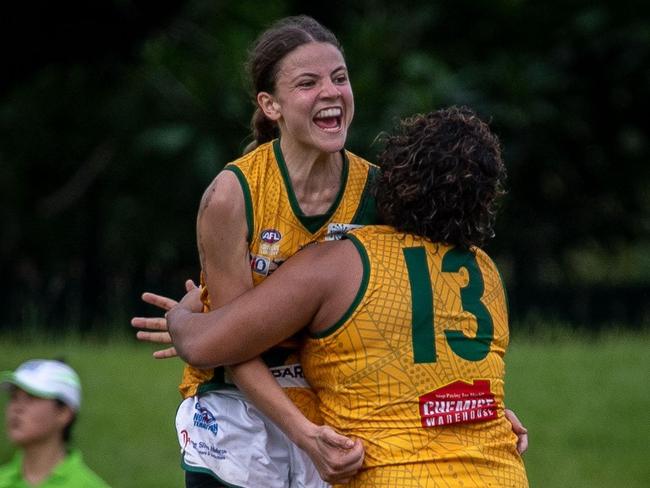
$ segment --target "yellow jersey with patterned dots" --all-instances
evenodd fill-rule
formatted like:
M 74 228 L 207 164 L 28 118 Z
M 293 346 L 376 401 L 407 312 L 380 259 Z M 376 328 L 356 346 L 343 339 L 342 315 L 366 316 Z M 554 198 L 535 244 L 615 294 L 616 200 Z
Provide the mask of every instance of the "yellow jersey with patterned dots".
M 237 160 L 225 166 L 224 171 L 231 171 L 236 175 L 243 191 L 245 202 L 251 268 L 254 285 L 259 284 L 287 259 L 310 242 L 340 238 L 348 230 L 376 222 L 375 205 L 371 190 L 371 183 L 377 171 L 377 167 L 348 151 L 343 151 L 342 179 L 338 194 L 328 211 L 324 215 L 307 216 L 303 214 L 293 189 L 278 139 L 260 146 Z M 270 350 L 263 357 L 275 378 L 305 415 L 313 421 L 320 421 L 314 394 L 305 381 L 297 352 L 302 340 L 297 336 Z M 207 391 L 233 386 L 226 369 L 203 370 L 186 366 L 180 388 L 183 398 Z M 208 293 L 204 288 L 203 298 L 206 310 L 209 310 Z
M 389 226 L 368 226 L 348 234 L 360 254 L 364 269 L 362 283 L 354 302 L 338 323 L 306 340 L 301 355 L 307 379 L 317 393 L 324 422 L 344 434 L 361 440 L 365 448 L 364 467 L 347 487 L 528 487 L 523 461 L 516 450 L 516 438 L 504 413 L 504 355 L 509 341 L 508 318 L 505 291 L 495 264 L 481 249 L 464 251 L 396 231 Z

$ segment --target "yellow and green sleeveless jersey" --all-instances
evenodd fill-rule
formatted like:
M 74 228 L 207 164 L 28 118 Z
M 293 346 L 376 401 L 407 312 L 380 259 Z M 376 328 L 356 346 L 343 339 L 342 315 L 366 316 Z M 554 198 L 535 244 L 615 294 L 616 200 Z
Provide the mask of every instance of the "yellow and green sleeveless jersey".
M 258 285 L 283 262 L 310 242 L 326 239 L 338 239 L 349 229 L 376 222 L 375 204 L 371 194 L 370 184 L 378 167 L 349 152 L 344 152 L 341 187 L 334 202 L 325 214 L 316 216 L 304 216 L 293 190 L 287 169 L 280 148 L 279 139 L 261 146 L 225 167 L 223 171 L 232 171 L 240 183 L 244 194 L 253 285 Z M 315 406 L 313 392 L 305 388 L 306 384 L 296 352 L 300 342 L 295 338 L 266 353 L 264 358 L 281 385 L 288 388 L 287 393 L 309 418 L 315 419 Z M 183 398 L 230 384 L 221 367 L 215 370 L 202 370 L 187 366 L 180 388 Z M 209 307 L 207 300 L 207 290 L 204 290 L 204 303 Z
M 324 422 L 346 435 L 361 439 L 365 448 L 364 468 L 349 486 L 396 487 L 526 487 L 527 480 L 522 461 L 516 450 L 516 438 L 504 414 L 504 355 L 509 339 L 506 296 L 498 271 L 489 257 L 482 250 L 463 251 L 410 235 L 398 233 L 388 226 L 368 226 L 348 234 L 361 256 L 364 268 L 362 284 L 354 302 L 343 317 L 329 329 L 308 338 L 302 348 L 301 357 L 307 379 L 317 393 Z

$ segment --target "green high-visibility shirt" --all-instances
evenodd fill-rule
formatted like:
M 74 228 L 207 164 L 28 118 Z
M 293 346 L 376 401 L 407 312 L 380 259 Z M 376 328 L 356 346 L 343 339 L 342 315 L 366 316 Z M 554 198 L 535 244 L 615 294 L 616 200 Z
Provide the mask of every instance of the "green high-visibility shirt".
M 72 450 L 54 469 L 47 478 L 37 485 L 32 485 L 28 483 L 23 479 L 22 470 L 22 453 L 17 453 L 10 462 L 0 467 L 0 488 L 91 488 L 111 488 L 84 463 L 81 454 L 78 450 Z

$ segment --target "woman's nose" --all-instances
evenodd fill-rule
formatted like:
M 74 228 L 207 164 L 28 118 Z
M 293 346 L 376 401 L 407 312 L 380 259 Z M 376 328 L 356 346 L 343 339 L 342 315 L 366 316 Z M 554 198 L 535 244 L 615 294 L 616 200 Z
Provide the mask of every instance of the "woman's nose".
M 339 97 L 341 94 L 339 89 L 337 85 L 333 81 L 329 79 L 325 79 L 322 87 L 321 94 L 325 97 Z

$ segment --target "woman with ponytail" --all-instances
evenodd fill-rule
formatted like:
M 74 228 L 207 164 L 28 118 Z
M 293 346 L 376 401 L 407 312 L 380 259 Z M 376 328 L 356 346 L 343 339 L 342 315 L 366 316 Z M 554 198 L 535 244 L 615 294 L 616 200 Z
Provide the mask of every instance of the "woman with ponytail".
M 197 236 L 201 265 L 202 300 L 206 311 L 226 304 L 268 277 L 281 263 L 310 242 L 340 238 L 348 229 L 375 222 L 375 211 L 369 186 L 377 167 L 344 149 L 354 110 L 354 101 L 342 48 L 333 33 L 308 16 L 283 18 L 261 34 L 251 50 L 247 65 L 255 107 L 251 122 L 253 139 L 242 157 L 226 165 L 207 188 L 201 202 L 197 219 Z M 360 443 L 338 434 L 334 430 L 321 424 L 316 398 L 304 378 L 297 354 L 301 341 L 298 335 L 258 358 L 230 368 L 202 369 L 186 366 L 180 390 L 184 399 L 178 410 L 176 421 L 187 487 L 319 487 L 349 479 L 361 465 L 364 450 Z M 164 319 L 133 319 L 134 326 L 161 332 L 138 332 L 140 340 L 159 342 L 169 339 Z M 165 297 L 145 293 L 144 300 L 168 308 Z M 175 355 L 174 349 L 156 352 L 157 358 Z

